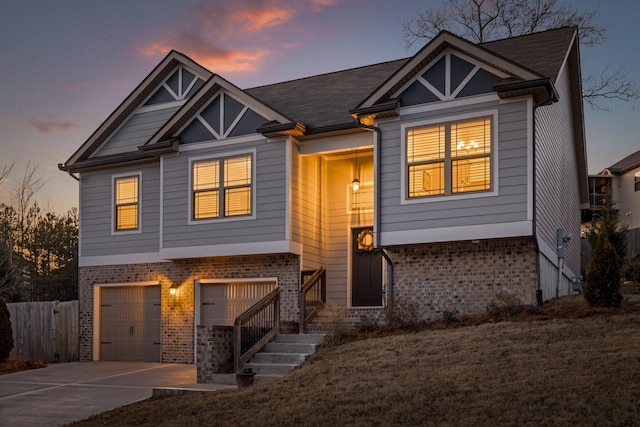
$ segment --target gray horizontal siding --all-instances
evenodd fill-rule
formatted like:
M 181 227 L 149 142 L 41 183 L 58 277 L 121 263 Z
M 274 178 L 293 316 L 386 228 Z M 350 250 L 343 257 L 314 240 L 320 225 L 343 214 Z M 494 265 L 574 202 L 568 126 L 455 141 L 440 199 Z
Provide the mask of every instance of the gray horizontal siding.
M 116 169 L 105 172 L 84 173 L 81 175 L 80 194 L 80 238 L 81 256 L 99 256 L 138 253 L 157 252 L 159 248 L 159 167 L 157 163 L 153 165 Z M 133 173 L 142 171 L 141 190 L 142 196 L 141 201 L 142 211 L 141 221 L 142 233 L 112 235 L 111 229 L 113 207 L 112 192 L 112 176 L 126 173 Z
M 565 252 L 565 265 L 577 275 L 580 270 L 580 247 L 577 236 L 580 232 L 580 210 L 577 163 L 573 139 L 572 114 L 570 100 L 570 88 L 566 68 L 565 72 L 559 76 L 556 85 L 560 98 L 559 102 L 549 106 L 540 107 L 536 111 L 536 192 L 537 196 L 536 211 L 536 224 L 538 237 L 551 248 L 556 248 L 556 230 L 560 228 L 573 235 L 573 240 L 569 242 Z
M 195 151 L 181 152 L 179 156 L 166 158 L 164 162 L 163 247 L 168 248 L 276 241 L 284 240 L 286 235 L 286 211 L 287 207 L 286 192 L 286 147 L 284 142 L 271 142 L 261 139 L 254 142 L 239 145 L 209 148 Z M 255 219 L 248 219 L 241 217 L 224 219 L 224 221 L 207 221 L 189 224 L 189 204 L 190 184 L 188 180 L 189 174 L 189 158 L 205 156 L 224 156 L 228 153 L 256 148 L 254 163 L 256 174 L 254 189 L 256 193 Z
M 399 121 L 382 124 L 383 131 L 381 153 L 381 232 L 421 230 L 437 228 L 525 221 L 527 217 L 528 186 L 527 165 L 527 110 L 525 102 L 504 104 L 490 103 L 453 109 L 428 115 L 429 120 L 437 116 L 444 122 L 449 117 L 471 112 L 481 112 L 498 108 L 498 140 L 497 144 L 498 178 L 492 185 L 497 186 L 498 194 L 484 197 L 466 198 L 453 196 L 447 200 L 431 201 L 426 197 L 423 203 L 414 203 L 402 204 L 401 183 L 402 165 L 401 160 L 401 124 L 426 118 L 414 114 Z
M 94 156 L 100 156 L 137 151 L 137 147 L 146 143 L 166 122 L 180 107 L 175 107 L 149 112 L 133 114 L 107 141 Z

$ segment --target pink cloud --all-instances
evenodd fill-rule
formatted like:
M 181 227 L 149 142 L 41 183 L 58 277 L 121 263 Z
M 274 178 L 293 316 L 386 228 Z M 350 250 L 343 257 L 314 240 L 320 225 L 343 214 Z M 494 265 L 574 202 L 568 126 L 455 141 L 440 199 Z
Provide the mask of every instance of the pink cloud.
M 51 121 L 44 121 L 36 119 L 26 120 L 26 122 L 31 126 L 38 132 L 44 134 L 50 134 L 57 131 L 67 131 L 72 129 L 76 127 L 76 125 L 72 123 L 68 122 L 63 123 Z
M 259 31 L 265 28 L 280 26 L 291 19 L 294 14 L 291 10 L 285 10 L 272 7 L 268 9 L 256 10 L 240 10 L 229 17 L 234 21 L 246 23 L 244 28 L 248 31 Z
M 194 8 L 183 30 L 173 30 L 154 42 L 139 49 L 144 55 L 153 57 L 168 53 L 172 48 L 182 52 L 215 73 L 230 72 L 249 72 L 257 70 L 260 63 L 272 52 L 261 45 L 273 35 L 270 31 L 279 28 L 293 20 L 296 15 L 306 10 L 317 12 L 323 8 L 336 4 L 338 0 L 287 1 L 279 0 L 249 0 L 230 2 L 215 0 L 207 4 L 202 4 Z M 285 48 L 299 47 L 300 43 L 286 43 Z

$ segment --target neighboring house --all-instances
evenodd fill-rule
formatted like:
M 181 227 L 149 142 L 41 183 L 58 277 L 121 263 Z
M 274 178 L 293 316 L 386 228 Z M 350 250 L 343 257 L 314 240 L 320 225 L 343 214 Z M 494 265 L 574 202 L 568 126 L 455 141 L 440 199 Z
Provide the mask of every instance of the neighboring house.
M 413 57 L 244 90 L 172 50 L 73 155 L 59 167 L 80 179 L 80 360 L 146 360 L 192 363 L 203 338 L 194 336 L 197 324 L 231 324 L 237 315 L 274 287 L 280 287 L 282 324 L 287 327 L 299 321 L 298 293 L 302 270 L 327 269 L 327 305 L 343 308 L 352 323 L 385 320 L 385 309 L 392 301 L 399 306 L 412 304 L 424 318 L 437 318 L 445 311 L 482 312 L 499 292 L 509 292 L 531 304 L 570 292 L 570 283 L 580 273 L 580 209 L 588 204 L 579 50 L 576 27 L 560 29 L 477 45 L 443 31 Z
M 590 196 L 589 209 L 583 212 L 583 230 L 593 227 L 597 218 L 597 212 L 605 207 L 605 194 L 610 189 L 614 203 L 614 207 L 618 212 L 619 226 L 627 228 L 627 257 L 634 257 L 640 255 L 640 150 L 624 158 L 596 175 L 589 175 L 589 190 Z

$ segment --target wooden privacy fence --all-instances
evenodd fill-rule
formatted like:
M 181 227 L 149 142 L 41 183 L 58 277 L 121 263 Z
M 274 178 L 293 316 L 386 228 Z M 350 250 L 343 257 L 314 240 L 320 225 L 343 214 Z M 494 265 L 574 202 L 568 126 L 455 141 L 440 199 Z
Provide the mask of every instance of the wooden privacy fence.
M 38 360 L 46 363 L 57 362 L 69 362 L 78 360 L 78 301 L 47 301 L 41 302 L 8 303 L 7 306 L 10 314 L 14 343 L 14 347 L 10 354 L 11 358 L 26 360 Z

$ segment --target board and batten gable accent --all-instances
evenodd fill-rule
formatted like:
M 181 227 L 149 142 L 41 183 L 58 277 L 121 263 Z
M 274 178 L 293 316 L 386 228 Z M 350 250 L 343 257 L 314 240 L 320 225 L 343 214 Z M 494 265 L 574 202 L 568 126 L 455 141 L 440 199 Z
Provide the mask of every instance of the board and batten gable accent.
M 272 242 L 285 242 L 287 234 L 286 229 L 288 210 L 287 198 L 286 153 L 286 141 L 270 141 L 259 136 L 248 138 L 239 138 L 236 144 L 231 143 L 221 144 L 216 142 L 198 143 L 181 146 L 180 155 L 163 158 L 163 207 L 162 254 L 167 257 L 181 257 L 187 248 L 201 248 L 214 254 L 216 248 L 223 249 L 232 245 L 252 245 L 257 248 L 261 244 Z M 224 157 L 240 152 L 253 154 L 253 171 L 254 181 L 252 185 L 254 205 L 250 216 L 240 216 L 214 220 L 192 221 L 190 210 L 191 192 L 190 171 L 191 159 L 203 158 Z
M 380 146 L 381 166 L 381 197 L 380 202 L 381 216 L 381 242 L 383 246 L 397 244 L 521 236 L 530 236 L 532 232 L 531 160 L 530 155 L 531 135 L 530 130 L 531 104 L 524 99 L 516 102 L 502 102 L 481 97 L 482 102 L 463 105 L 456 102 L 454 108 L 426 108 L 421 112 L 413 106 L 406 115 L 402 109 L 400 120 L 380 123 L 383 134 Z M 403 157 L 404 130 L 408 126 L 426 121 L 433 123 L 448 122 L 453 118 L 482 116 L 494 116 L 493 133 L 495 137 L 493 152 L 493 181 L 491 191 L 442 197 L 438 196 L 407 200 L 405 187 L 406 161 Z
M 98 150 L 94 153 L 93 157 L 132 152 L 138 152 L 138 147 L 145 144 L 166 122 L 179 108 L 179 106 L 173 106 L 173 107 L 144 112 L 137 112 L 131 115 Z
M 535 147 L 536 199 L 536 231 L 541 252 L 557 267 L 556 240 L 556 230 L 560 228 L 572 235 L 572 239 L 565 248 L 565 275 L 576 276 L 580 274 L 580 206 L 577 161 L 574 146 L 574 134 L 570 96 L 570 84 L 567 67 L 565 67 L 555 83 L 559 96 L 559 102 L 548 106 L 543 106 L 536 109 L 535 125 L 536 141 Z M 552 291 L 544 292 L 544 298 L 555 297 L 555 283 Z
M 160 182 L 159 171 L 157 163 L 124 168 L 120 168 L 95 172 L 85 172 L 81 174 L 80 197 L 80 248 L 80 263 L 96 257 L 143 253 L 157 253 L 159 238 L 159 218 Z M 139 232 L 113 232 L 112 218 L 114 210 L 113 188 L 114 176 L 138 175 L 140 176 L 140 198 L 139 202 L 140 216 Z

